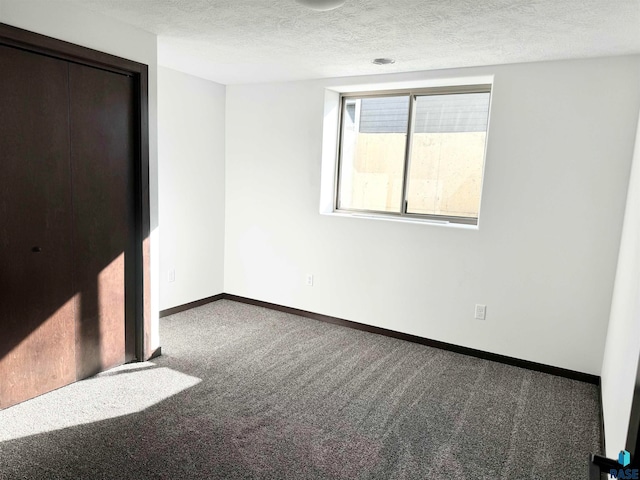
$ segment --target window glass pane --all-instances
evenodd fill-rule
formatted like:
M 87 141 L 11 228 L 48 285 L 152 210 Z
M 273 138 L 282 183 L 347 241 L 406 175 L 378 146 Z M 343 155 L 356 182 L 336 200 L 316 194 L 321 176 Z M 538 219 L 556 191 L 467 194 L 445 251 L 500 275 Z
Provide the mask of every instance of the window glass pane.
M 359 99 L 347 98 L 344 103 L 340 168 L 339 177 L 339 208 L 347 209 L 400 212 L 409 104 L 409 96 L 395 96 L 393 97 L 363 98 Z
M 490 94 L 485 93 L 459 94 L 420 96 L 416 97 L 414 131 L 412 139 L 408 188 L 408 213 L 468 217 L 477 217 L 479 209 Z

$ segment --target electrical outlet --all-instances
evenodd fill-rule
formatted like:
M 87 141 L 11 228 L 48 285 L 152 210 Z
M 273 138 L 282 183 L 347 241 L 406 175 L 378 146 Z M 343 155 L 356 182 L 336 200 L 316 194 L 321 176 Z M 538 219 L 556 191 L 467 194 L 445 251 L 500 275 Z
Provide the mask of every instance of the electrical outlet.
M 305 278 L 305 282 L 306 286 L 313 286 L 313 274 L 307 274 Z
M 168 274 L 168 282 L 175 282 L 175 269 L 169 269 Z
M 481 320 L 485 320 L 486 316 L 486 305 L 476 304 L 475 307 L 475 319 Z

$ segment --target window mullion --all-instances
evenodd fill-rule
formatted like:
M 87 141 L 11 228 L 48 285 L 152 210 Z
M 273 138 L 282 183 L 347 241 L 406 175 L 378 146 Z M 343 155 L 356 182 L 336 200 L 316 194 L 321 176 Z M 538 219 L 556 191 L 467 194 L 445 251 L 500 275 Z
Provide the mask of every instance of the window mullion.
M 412 139 L 414 127 L 416 95 L 412 93 L 409 96 L 410 100 L 409 105 L 405 151 L 404 165 L 402 189 L 400 212 L 401 215 L 407 215 L 408 189 L 409 172 L 411 153 Z

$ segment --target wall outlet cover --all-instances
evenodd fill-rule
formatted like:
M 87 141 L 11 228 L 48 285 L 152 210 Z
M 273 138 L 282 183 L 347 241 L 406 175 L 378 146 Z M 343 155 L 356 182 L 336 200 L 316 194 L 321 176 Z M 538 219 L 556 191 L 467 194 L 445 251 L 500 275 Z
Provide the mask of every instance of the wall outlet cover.
M 475 307 L 475 319 L 481 320 L 485 320 L 486 318 L 486 305 L 476 304 Z

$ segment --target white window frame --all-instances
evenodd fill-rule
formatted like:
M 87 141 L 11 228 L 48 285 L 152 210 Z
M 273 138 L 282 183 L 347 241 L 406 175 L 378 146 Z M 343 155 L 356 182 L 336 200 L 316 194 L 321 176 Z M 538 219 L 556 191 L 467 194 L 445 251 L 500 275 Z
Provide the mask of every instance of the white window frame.
M 489 124 L 491 105 L 492 83 L 486 83 L 468 85 L 442 86 L 412 89 L 377 90 L 340 93 L 338 108 L 337 152 L 335 157 L 333 209 L 335 213 L 355 216 L 406 221 L 442 224 L 457 224 L 461 226 L 477 227 L 479 221 L 480 211 L 477 217 L 467 217 L 413 213 L 407 212 L 408 194 L 408 187 L 410 167 L 412 136 L 414 132 L 416 96 L 474 93 L 489 93 L 490 96 L 486 135 L 483 156 L 483 171 L 481 181 L 480 198 L 482 194 L 484 179 L 484 170 L 489 133 Z M 397 96 L 402 95 L 409 96 L 409 108 L 404 162 L 402 191 L 399 212 L 394 212 L 345 208 L 339 206 L 340 183 L 343 137 L 343 114 L 346 101 L 355 98 Z

